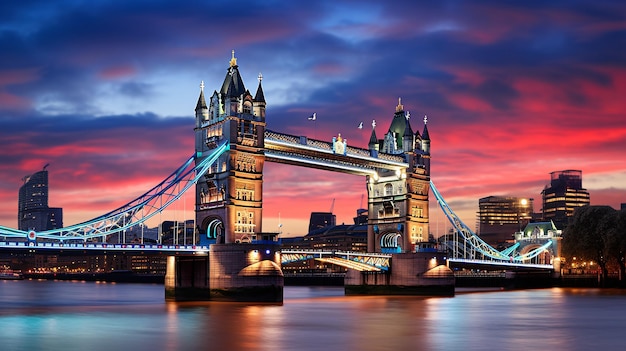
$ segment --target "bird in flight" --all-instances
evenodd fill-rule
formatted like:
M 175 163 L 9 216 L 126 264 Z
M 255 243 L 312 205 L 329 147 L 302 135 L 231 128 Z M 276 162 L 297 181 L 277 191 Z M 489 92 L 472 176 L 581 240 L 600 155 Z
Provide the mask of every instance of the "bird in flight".
M 358 126 L 358 129 L 363 129 L 363 122 L 360 122 Z
M 308 121 L 309 120 L 315 121 L 316 119 L 316 113 L 313 113 L 312 115 L 308 117 Z

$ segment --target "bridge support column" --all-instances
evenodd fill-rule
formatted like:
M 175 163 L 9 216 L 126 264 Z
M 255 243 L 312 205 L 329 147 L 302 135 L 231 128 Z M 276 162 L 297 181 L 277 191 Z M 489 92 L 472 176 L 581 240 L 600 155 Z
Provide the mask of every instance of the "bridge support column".
M 390 268 L 388 272 L 361 272 L 349 269 L 344 282 L 346 295 L 413 295 L 436 296 L 454 296 L 455 280 L 453 272 L 447 267 L 445 253 L 437 252 L 418 252 L 416 253 L 407 253 L 393 254 L 390 260 Z
M 208 255 L 196 256 L 167 256 L 167 262 L 165 280 L 165 300 L 186 301 L 195 301 L 210 300 L 210 295 L 208 274 L 209 272 L 209 259 Z
M 281 267 L 280 252 L 280 245 L 276 242 L 260 243 L 212 244 L 208 255 L 180 256 L 168 256 L 165 280 L 165 294 L 166 300 L 184 301 L 194 301 L 215 300 L 219 301 L 274 302 L 283 302 L 283 295 L 284 279 Z
M 280 246 L 276 241 L 266 243 L 255 243 L 217 244 L 211 245 L 210 254 L 210 267 L 209 282 L 211 299 L 221 301 L 248 301 L 283 302 L 284 279 L 281 267 Z

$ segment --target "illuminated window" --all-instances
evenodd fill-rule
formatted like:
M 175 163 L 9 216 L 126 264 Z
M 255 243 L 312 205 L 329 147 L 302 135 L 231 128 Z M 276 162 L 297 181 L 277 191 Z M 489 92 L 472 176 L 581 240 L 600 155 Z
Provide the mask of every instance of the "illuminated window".
M 393 195 L 393 188 L 391 184 L 385 184 L 384 188 L 385 196 L 389 196 Z
M 237 211 L 237 218 L 235 228 L 235 233 L 254 233 L 255 226 L 254 221 L 254 213 L 246 211 Z

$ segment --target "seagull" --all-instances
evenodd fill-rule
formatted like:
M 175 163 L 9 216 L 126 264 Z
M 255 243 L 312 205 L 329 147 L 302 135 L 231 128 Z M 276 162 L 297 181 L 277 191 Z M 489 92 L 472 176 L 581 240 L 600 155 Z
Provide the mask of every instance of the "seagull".
M 360 122 L 358 126 L 358 129 L 363 129 L 363 122 Z
M 308 120 L 310 120 L 315 121 L 316 119 L 316 113 L 313 113 L 309 118 L 308 116 Z

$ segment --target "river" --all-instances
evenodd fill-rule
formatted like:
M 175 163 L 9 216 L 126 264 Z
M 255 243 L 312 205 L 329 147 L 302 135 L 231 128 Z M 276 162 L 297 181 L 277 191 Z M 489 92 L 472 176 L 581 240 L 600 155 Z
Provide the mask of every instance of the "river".
M 626 345 L 626 290 L 612 290 L 559 288 L 528 290 L 460 293 L 451 298 L 369 296 L 365 297 L 344 296 L 343 287 L 285 287 L 283 304 L 259 304 L 214 302 L 188 303 L 165 302 L 163 285 L 144 284 L 22 280 L 18 281 L 0 281 L 0 350 L 90 350 L 300 350 L 623 350 Z

